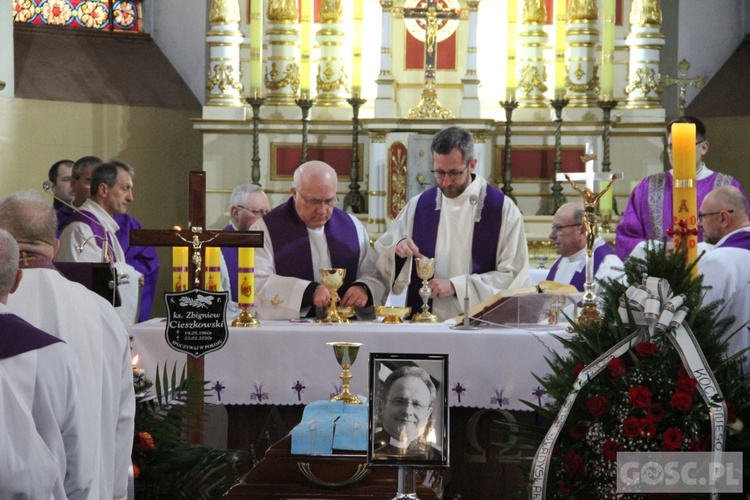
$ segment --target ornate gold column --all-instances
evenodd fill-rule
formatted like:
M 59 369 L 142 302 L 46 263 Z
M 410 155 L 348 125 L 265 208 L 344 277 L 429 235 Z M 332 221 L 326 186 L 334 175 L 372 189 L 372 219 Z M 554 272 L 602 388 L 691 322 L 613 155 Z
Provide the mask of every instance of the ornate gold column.
M 625 108 L 661 108 L 661 98 L 662 88 L 659 81 L 660 51 L 665 42 L 664 37 L 660 30 L 662 15 L 659 0 L 633 0 L 629 17 L 631 27 L 630 32 L 626 39 L 626 43 L 630 48 L 630 53 L 628 77 L 629 84 L 624 88 L 628 98 Z
M 568 107 L 595 106 L 598 97 L 597 92 L 599 85 L 599 67 L 596 56 L 596 44 L 599 37 L 599 32 L 596 27 L 599 14 L 596 0 L 570 0 L 567 13 L 566 46 L 566 58 L 567 62 L 566 71 L 566 98 L 570 101 Z
M 524 2 L 523 15 L 523 23 L 519 33 L 518 74 L 519 72 L 518 86 L 521 96 L 518 100 L 521 107 L 535 107 L 539 108 L 548 106 L 544 94 L 548 88 L 546 84 L 547 76 L 543 53 L 548 37 L 543 28 L 547 17 L 546 6 L 544 0 L 531 0 Z
M 316 35 L 320 48 L 320 57 L 316 79 L 317 93 L 316 106 L 335 106 L 346 105 L 346 99 L 350 91 L 348 71 L 344 63 L 343 50 L 343 44 L 345 37 L 342 22 L 343 8 L 341 0 L 322 0 L 319 13 L 321 24 L 321 28 Z
M 284 105 L 290 106 L 295 104 L 300 82 L 300 70 L 298 62 L 297 51 L 300 35 L 300 27 L 298 23 L 298 15 L 297 2 L 293 0 L 269 0 L 266 12 L 268 27 L 266 31 L 267 49 L 264 83 L 266 90 L 267 104 Z
M 240 81 L 242 74 L 240 68 L 240 45 L 243 39 L 243 34 L 239 31 L 240 15 L 239 0 L 212 0 L 210 10 L 210 29 L 206 37 L 209 53 L 209 59 L 206 86 L 207 93 L 206 106 L 216 106 L 243 107 L 244 103 L 240 98 L 240 94 L 243 90 L 243 86 Z

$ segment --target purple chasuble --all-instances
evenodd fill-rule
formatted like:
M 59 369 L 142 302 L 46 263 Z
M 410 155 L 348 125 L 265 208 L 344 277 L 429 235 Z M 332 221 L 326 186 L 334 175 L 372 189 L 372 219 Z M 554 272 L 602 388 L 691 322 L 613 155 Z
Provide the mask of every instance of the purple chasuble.
M 56 212 L 57 218 L 57 230 L 56 237 L 59 239 L 62 232 L 64 228 L 67 224 L 67 221 L 74 212 L 72 208 L 66 205 L 62 205 Z
M 728 237 L 722 244 L 717 246 L 716 248 L 735 248 L 744 249 L 750 251 L 750 232 L 746 231 L 741 231 L 733 234 Z
M 497 246 L 501 227 L 503 205 L 505 196 L 502 192 L 487 184 L 485 197 L 481 213 L 474 225 L 472 244 L 472 274 L 488 272 L 496 269 Z M 435 186 L 422 193 L 418 199 L 413 222 L 412 239 L 425 257 L 434 257 L 441 212 L 437 207 L 438 186 Z M 411 278 L 408 289 L 406 305 L 411 307 L 413 315 L 420 312 L 423 302 L 419 295 L 421 281 L 416 272 L 416 265 L 413 265 Z
M 110 236 L 100 224 L 95 224 L 93 220 L 99 221 L 98 218 L 93 214 L 87 211 L 81 210 L 73 213 L 65 222 L 60 230 L 64 230 L 69 224 L 76 222 L 81 222 L 88 226 L 96 237 L 90 239 L 100 248 L 102 248 L 102 241 L 106 238 L 109 244 L 110 248 L 112 248 L 113 244 Z M 112 255 L 113 262 L 116 262 L 116 257 L 113 252 Z M 90 221 L 89 217 L 94 219 Z M 83 242 L 78 243 L 82 244 Z
M 138 322 L 147 321 L 150 317 L 158 279 L 159 265 L 159 259 L 154 247 L 131 246 L 129 240 L 130 230 L 138 230 L 142 228 L 140 222 L 133 216 L 126 214 L 116 214 L 113 218 L 120 228 L 115 235 L 123 250 L 126 262 L 144 275 L 144 285 L 141 291 L 141 296 Z
M 276 273 L 282 276 L 293 277 L 319 283 L 318 270 L 312 268 L 312 254 L 306 225 L 300 218 L 296 211 L 293 198 L 277 207 L 263 217 L 267 227 L 274 249 L 274 260 Z M 358 271 L 360 255 L 360 247 L 356 227 L 348 214 L 338 208 L 334 208 L 331 217 L 324 227 L 325 234 L 331 259 L 332 267 L 346 269 L 344 284 L 338 292 L 342 296 L 356 279 Z
M 62 340 L 46 333 L 33 326 L 19 317 L 13 314 L 0 314 L 0 359 L 8 358 L 14 356 L 27 352 L 39 349 L 62 341 Z
M 596 248 L 593 253 L 594 261 L 594 273 L 595 275 L 605 257 L 615 253 L 609 244 L 604 244 Z M 580 292 L 584 292 L 584 287 L 586 275 L 586 268 L 585 264 L 582 270 L 575 272 L 571 279 L 570 284 L 576 287 Z M 555 261 L 548 274 L 547 280 L 554 281 L 562 256 Z
M 234 302 L 238 302 L 238 248 L 232 247 L 221 247 L 221 251 L 225 261 L 229 275 L 231 287 L 231 297 Z M 236 231 L 234 227 L 230 224 L 223 228 L 223 231 Z

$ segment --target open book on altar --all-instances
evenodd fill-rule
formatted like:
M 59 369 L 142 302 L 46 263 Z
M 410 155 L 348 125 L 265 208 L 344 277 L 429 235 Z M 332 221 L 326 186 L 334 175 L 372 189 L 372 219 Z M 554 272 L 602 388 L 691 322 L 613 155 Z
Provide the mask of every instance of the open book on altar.
M 470 309 L 470 324 L 477 325 L 484 323 L 493 323 L 505 325 L 538 324 L 557 324 L 563 318 L 561 314 L 562 310 L 571 307 L 565 312 L 572 311 L 568 316 L 577 317 L 577 304 L 583 295 L 573 285 L 549 281 L 543 281 L 538 284 L 501 291 Z M 456 317 L 456 324 L 463 323 L 463 313 Z

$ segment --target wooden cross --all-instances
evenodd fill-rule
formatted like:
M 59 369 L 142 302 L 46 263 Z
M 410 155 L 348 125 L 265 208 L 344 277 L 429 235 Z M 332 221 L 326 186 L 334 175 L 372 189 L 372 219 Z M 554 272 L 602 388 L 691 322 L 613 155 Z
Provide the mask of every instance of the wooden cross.
M 147 230 L 135 230 L 130 232 L 130 244 L 138 246 L 187 247 L 198 250 L 200 254 L 200 262 L 204 262 L 205 252 L 205 245 L 194 248 L 193 238 L 197 234 L 200 240 L 206 242 L 210 240 L 210 247 L 263 247 L 263 231 L 205 231 L 206 219 L 206 173 L 202 171 L 190 171 L 189 176 L 189 216 L 187 229 Z M 196 358 L 187 355 L 187 367 L 188 375 L 198 381 L 196 392 L 188 395 L 188 404 L 202 415 L 204 410 L 203 389 L 204 357 Z M 188 437 L 190 442 L 194 444 L 202 444 L 203 434 L 203 420 L 197 420 L 192 427 Z M 188 283 L 195 283 L 196 271 L 194 266 L 189 266 Z M 201 228 L 201 233 L 195 233 L 192 228 Z
M 692 78 L 688 78 L 687 75 L 691 65 L 685 58 L 678 63 L 678 71 L 679 77 L 675 78 L 665 75 L 661 78 L 661 82 L 664 87 L 668 87 L 673 85 L 677 85 L 679 89 L 679 116 L 684 116 L 686 109 L 686 90 L 688 86 L 693 86 L 697 89 L 700 89 L 705 83 L 704 78 L 700 76 Z

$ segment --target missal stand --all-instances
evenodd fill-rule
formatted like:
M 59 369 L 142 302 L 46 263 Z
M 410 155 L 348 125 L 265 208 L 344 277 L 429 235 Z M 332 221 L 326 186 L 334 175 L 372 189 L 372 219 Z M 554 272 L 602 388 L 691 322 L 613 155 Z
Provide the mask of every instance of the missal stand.
M 117 278 L 117 274 L 110 263 L 98 262 L 100 263 L 84 262 L 55 262 L 55 266 L 67 279 L 81 284 L 101 296 L 115 307 L 119 307 L 121 303 L 120 295 L 116 285 Z

